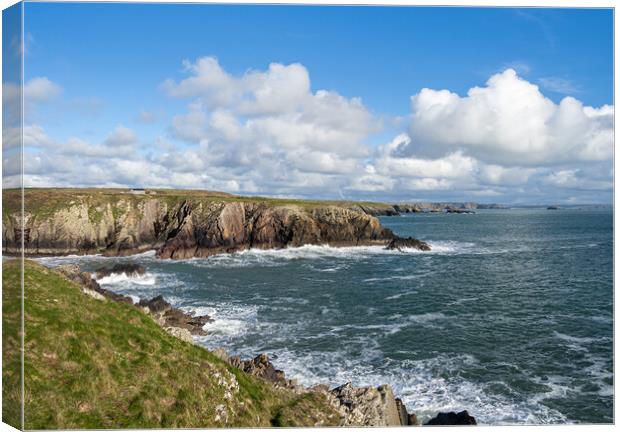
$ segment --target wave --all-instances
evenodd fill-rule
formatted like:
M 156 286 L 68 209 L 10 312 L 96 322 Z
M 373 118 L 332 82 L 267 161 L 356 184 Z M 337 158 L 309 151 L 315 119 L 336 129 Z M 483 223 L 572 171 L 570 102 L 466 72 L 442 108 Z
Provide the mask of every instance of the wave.
M 152 274 L 147 272 L 147 273 L 140 275 L 129 275 L 123 272 L 121 273 L 111 273 L 110 275 L 99 278 L 95 278 L 97 282 L 102 285 L 113 285 L 125 283 L 128 283 L 140 285 L 146 285 L 150 286 L 155 285 L 156 281 L 156 277 Z
M 101 263 L 128 261 L 128 260 L 135 261 L 149 260 L 155 257 L 155 250 L 151 250 L 145 252 L 124 257 L 109 256 L 105 256 L 101 254 L 85 255 L 68 255 L 58 256 L 42 257 L 32 258 L 36 261 L 48 267 L 54 267 L 65 264 L 78 263 L 94 263 L 103 262 Z
M 568 335 L 555 331 L 553 333 L 555 337 L 568 342 L 580 344 L 588 344 L 596 342 L 605 341 L 610 338 L 604 337 L 579 337 Z
M 490 386 L 499 384 L 473 382 L 458 376 L 446 377 L 445 370 L 463 370 L 477 363 L 477 359 L 470 355 L 440 355 L 432 358 L 397 362 L 392 360 L 381 359 L 381 354 L 371 350 L 365 352 L 363 360 L 344 356 L 339 353 L 294 352 L 287 349 L 278 349 L 271 353 L 275 366 L 285 371 L 288 377 L 298 380 L 302 384 L 308 386 L 318 383 L 326 384 L 331 387 L 350 382 L 357 386 L 376 386 L 387 383 L 391 384 L 395 392 L 403 401 L 410 411 L 414 411 L 421 422 L 425 422 L 438 412 L 468 410 L 481 424 L 566 423 L 567 419 L 562 413 L 543 404 L 538 395 L 523 401 L 516 401 L 509 397 L 490 391 Z M 385 363 L 383 368 L 377 368 L 373 363 L 379 362 Z M 503 386 L 509 388 L 509 384 L 498 382 Z
M 257 321 L 257 307 L 227 303 L 222 303 L 212 306 L 184 306 L 179 309 L 198 315 L 208 315 L 214 320 L 207 323 L 202 327 L 210 334 L 208 336 L 196 337 L 198 341 L 213 347 L 231 341 L 231 338 L 237 338 L 246 333 L 250 326 L 255 325 Z
M 295 261 L 324 261 L 337 259 L 341 261 L 327 268 L 314 269 L 323 272 L 336 272 L 345 268 L 346 262 L 363 260 L 375 257 L 386 256 L 413 256 L 436 255 L 450 255 L 475 252 L 475 243 L 462 243 L 446 241 L 438 241 L 430 243 L 432 251 L 422 251 L 411 248 L 407 248 L 400 250 L 388 250 L 383 246 L 353 246 L 341 247 L 325 245 L 307 245 L 277 249 L 258 249 L 254 248 L 236 252 L 219 254 L 206 258 L 192 258 L 180 260 L 162 260 L 169 263 L 184 262 L 194 266 L 208 268 L 234 268 L 259 266 L 268 267 L 280 266 Z M 415 278 L 410 275 L 402 279 Z

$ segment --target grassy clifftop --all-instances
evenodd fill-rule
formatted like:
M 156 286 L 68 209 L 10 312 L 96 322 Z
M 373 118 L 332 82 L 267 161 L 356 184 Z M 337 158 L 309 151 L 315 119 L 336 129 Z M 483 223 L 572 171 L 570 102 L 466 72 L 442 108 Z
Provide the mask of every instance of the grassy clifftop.
M 296 394 L 249 375 L 225 363 L 207 351 L 169 335 L 148 316 L 130 305 L 94 299 L 82 293 L 80 286 L 53 271 L 30 261 L 25 262 L 25 429 L 115 428 L 257 426 L 305 426 L 338 424 L 338 416 L 319 394 Z M 19 311 L 20 261 L 13 260 L 3 263 L 3 422 L 20 427 L 19 354 Z
M 147 200 L 156 199 L 174 205 L 186 200 L 197 202 L 255 202 L 274 206 L 287 205 L 294 205 L 309 209 L 329 205 L 344 207 L 350 207 L 356 205 L 364 205 L 382 209 L 389 209 L 393 207 L 385 203 L 319 200 L 308 200 L 234 195 L 222 192 L 198 190 L 148 189 L 149 193 L 142 195 L 130 193 L 128 189 L 99 188 L 30 188 L 24 190 L 25 206 L 26 212 L 39 217 L 46 217 L 61 209 L 70 207 L 77 204 L 87 204 L 93 208 L 110 203 L 114 207 L 122 201 L 136 204 Z M 3 190 L 3 209 L 4 216 L 18 212 L 21 207 L 21 189 Z

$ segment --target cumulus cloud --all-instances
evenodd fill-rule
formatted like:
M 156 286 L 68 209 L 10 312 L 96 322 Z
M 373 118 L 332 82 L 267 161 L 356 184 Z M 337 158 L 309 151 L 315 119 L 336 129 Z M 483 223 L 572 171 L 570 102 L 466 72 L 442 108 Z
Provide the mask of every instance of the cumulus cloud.
M 414 145 L 411 150 L 433 155 L 457 148 L 485 162 L 507 165 L 545 165 L 579 161 L 603 161 L 611 158 L 613 146 L 613 107 L 607 105 L 597 108 L 585 106 L 574 97 L 566 97 L 558 104 L 545 97 L 537 86 L 519 77 L 513 69 L 492 76 L 484 87 L 474 87 L 463 97 L 448 90 L 434 90 L 425 88 L 411 98 L 412 118 L 409 132 Z
M 133 144 L 137 141 L 137 137 L 133 130 L 132 130 L 122 125 L 118 125 L 109 135 L 104 142 L 105 146 L 116 147 L 128 146 Z
M 491 76 L 484 86 L 471 88 L 463 97 L 449 90 L 422 89 L 411 97 L 410 116 L 385 119 L 396 136 L 378 143 L 377 132 L 382 132 L 383 120 L 364 105 L 360 98 L 348 98 L 333 90 L 313 89 L 308 70 L 302 64 L 271 64 L 264 70 L 250 70 L 238 75 L 227 72 L 214 57 L 205 57 L 184 62 L 184 78 L 164 81 L 160 86 L 168 97 L 186 101 L 186 109 L 172 114 L 159 137 L 149 141 L 121 123 L 98 143 L 76 137 L 59 142 L 48 137 L 41 125 L 29 124 L 23 133 L 26 146 L 26 186 L 127 186 L 197 188 L 263 195 L 385 200 L 396 201 L 412 199 L 448 200 L 523 201 L 599 200 L 611 194 L 614 106 L 591 107 L 570 96 L 557 103 L 544 96 L 539 87 L 509 69 Z M 41 102 L 54 93 L 43 79 L 31 87 L 30 97 Z M 20 142 L 8 129 L 3 134 L 6 143 Z M 154 120 L 146 111 L 137 118 L 140 123 Z M 15 160 L 2 160 L 10 172 Z
M 23 120 L 27 121 L 39 104 L 52 101 L 62 92 L 62 87 L 45 77 L 35 77 L 26 82 L 23 86 L 23 112 L 26 118 Z M 20 83 L 7 82 L 3 82 L 2 87 L 3 123 L 10 126 L 16 126 L 22 122 L 22 89 Z
M 187 113 L 174 116 L 171 127 L 172 137 L 201 145 L 207 154 L 203 157 L 210 166 L 245 167 L 251 171 L 263 171 L 265 176 L 271 176 L 275 168 L 296 174 L 305 173 L 341 174 L 355 172 L 361 165 L 361 160 L 372 152 L 363 141 L 371 134 L 379 130 L 380 122 L 363 104 L 360 98 L 346 98 L 334 91 L 323 90 L 311 91 L 309 72 L 303 65 L 295 63 L 287 65 L 272 62 L 265 71 L 251 70 L 237 77 L 224 70 L 214 57 L 203 57 L 193 63 L 184 61 L 184 71 L 191 76 L 179 81 L 167 80 L 161 85 L 170 97 L 190 99 Z

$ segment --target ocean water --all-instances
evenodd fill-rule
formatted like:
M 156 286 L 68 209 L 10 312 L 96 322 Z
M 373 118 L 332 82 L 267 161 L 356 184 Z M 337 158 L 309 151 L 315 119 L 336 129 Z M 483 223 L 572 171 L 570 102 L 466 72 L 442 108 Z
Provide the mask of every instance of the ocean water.
M 546 423 L 609 423 L 613 421 L 613 311 L 612 210 L 510 210 L 483 210 L 471 215 L 449 214 L 418 214 L 381 218 L 383 224 L 402 236 L 411 235 L 431 243 L 432 252 L 386 251 L 379 247 L 341 248 L 310 246 L 293 249 L 265 251 L 252 250 L 235 254 L 180 261 L 158 260 L 150 253 L 124 258 L 82 257 L 47 258 L 39 260 L 49 266 L 75 261 L 87 270 L 122 261 L 137 261 L 147 267 L 148 275 L 134 279 L 119 275 L 100 281 L 106 288 L 138 298 L 163 294 L 172 304 L 216 319 L 205 327 L 211 333 L 197 341 L 210 348 L 221 347 L 246 358 L 265 351 L 278 367 L 304 384 L 325 383 L 335 386 L 350 381 L 355 385 L 391 384 L 406 405 L 424 421 L 439 411 L 467 409 L 481 424 Z

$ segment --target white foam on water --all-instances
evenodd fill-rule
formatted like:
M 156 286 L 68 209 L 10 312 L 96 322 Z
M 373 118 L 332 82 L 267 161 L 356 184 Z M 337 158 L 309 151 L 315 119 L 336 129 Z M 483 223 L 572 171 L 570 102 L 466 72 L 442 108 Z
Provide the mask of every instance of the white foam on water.
M 555 331 L 554 330 L 553 335 L 557 338 L 563 340 L 572 344 L 580 344 L 578 345 L 591 344 L 597 342 L 606 341 L 610 339 L 607 337 L 579 337 L 568 335 Z
M 214 320 L 205 324 L 202 328 L 210 334 L 198 340 L 213 347 L 214 342 L 228 341 L 232 338 L 236 338 L 244 334 L 251 325 L 255 325 L 257 320 L 257 312 L 258 308 L 255 306 L 245 306 L 229 303 L 221 303 L 211 306 L 184 306 L 180 309 L 198 315 L 208 315 Z
M 32 258 L 36 261 L 48 267 L 54 267 L 65 264 L 79 263 L 91 263 L 96 262 L 107 263 L 117 261 L 131 260 L 132 261 L 149 260 L 155 258 L 155 250 L 150 250 L 145 252 L 124 257 L 105 256 L 101 254 L 85 255 L 68 255 Z
M 139 285 L 145 285 L 150 286 L 155 285 L 156 281 L 156 277 L 152 274 L 147 272 L 147 273 L 139 275 L 133 274 L 128 274 L 123 272 L 121 273 L 111 273 L 110 275 L 99 278 L 95 278 L 97 282 L 102 285 L 114 285 L 118 284 L 127 283 Z
M 467 410 L 482 424 L 560 423 L 568 421 L 561 413 L 542 404 L 542 398 L 523 401 L 516 401 L 506 396 L 498 395 L 488 391 L 487 385 L 472 382 L 457 376 L 450 378 L 442 377 L 441 370 L 459 371 L 478 362 L 473 356 L 467 355 L 450 356 L 442 355 L 428 359 L 397 362 L 391 361 L 380 371 L 370 363 L 382 354 L 372 350 L 364 351 L 364 359 L 355 359 L 341 353 L 295 353 L 288 350 L 276 350 L 272 354 L 274 365 L 286 371 L 287 377 L 296 379 L 302 384 L 308 386 L 318 383 L 322 383 L 334 387 L 351 381 L 355 386 L 376 386 L 387 383 L 391 383 L 396 395 L 402 398 L 409 411 L 415 412 L 419 420 L 426 421 L 439 412 Z
M 399 293 L 386 297 L 385 296 L 385 300 L 395 300 L 403 297 L 406 296 L 417 294 L 418 292 L 414 290 L 410 290 L 412 291 L 408 291 Z
M 219 254 L 205 258 L 194 258 L 173 261 L 185 262 L 199 267 L 210 268 L 261 267 L 269 267 L 283 265 L 290 261 L 303 260 L 331 260 L 335 259 L 350 260 L 359 260 L 375 256 L 404 255 L 447 255 L 465 253 L 472 253 L 475 249 L 475 243 L 462 243 L 447 241 L 430 241 L 431 251 L 422 251 L 412 248 L 404 248 L 400 250 L 388 250 L 383 246 L 379 245 L 373 246 L 357 246 L 339 247 L 324 245 L 306 245 L 298 247 L 289 247 L 277 249 L 249 249 L 236 252 Z M 341 263 L 326 268 L 315 269 L 322 272 L 335 272 L 342 269 L 345 264 Z

